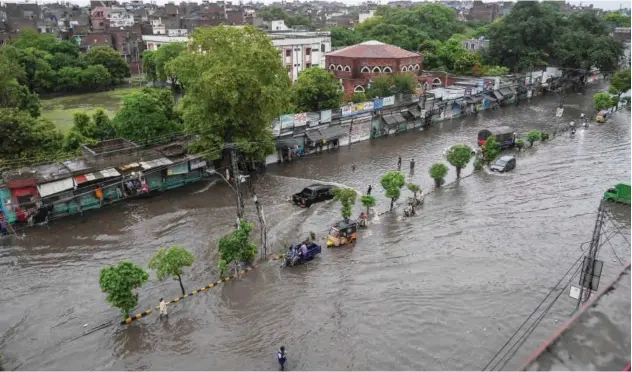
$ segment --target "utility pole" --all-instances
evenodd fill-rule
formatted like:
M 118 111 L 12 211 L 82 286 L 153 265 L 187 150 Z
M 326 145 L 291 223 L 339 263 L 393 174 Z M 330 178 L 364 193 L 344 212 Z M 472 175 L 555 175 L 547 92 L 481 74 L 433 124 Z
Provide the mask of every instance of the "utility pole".
M 605 221 L 606 211 L 605 203 L 602 199 L 600 203 L 594 228 L 592 237 L 587 255 L 585 256 L 583 260 L 579 284 L 580 286 L 580 291 L 577 304 L 577 308 L 578 310 L 582 303 L 588 300 L 592 291 L 597 289 L 592 286 L 594 276 L 600 277 L 601 273 L 601 268 L 596 271 L 598 261 L 595 259 L 597 258 L 601 242 L 601 232 Z M 585 295 L 584 290 L 589 292 Z
M 230 148 L 231 156 L 231 165 L 233 173 L 234 186 L 236 195 L 237 211 L 237 216 L 238 220 L 243 219 L 244 212 L 243 195 L 242 197 L 241 182 L 238 165 L 237 156 L 238 156 L 235 144 L 230 144 L 225 145 Z

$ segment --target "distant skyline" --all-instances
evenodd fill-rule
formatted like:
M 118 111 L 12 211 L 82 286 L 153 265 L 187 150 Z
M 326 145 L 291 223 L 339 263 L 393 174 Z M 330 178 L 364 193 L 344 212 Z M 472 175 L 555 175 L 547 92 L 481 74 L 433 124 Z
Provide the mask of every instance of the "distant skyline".
M 621 8 L 630 8 L 630 1 L 597 0 L 590 1 L 570 0 L 565 1 L 574 5 L 588 5 L 593 4 L 594 7 L 606 10 L 617 10 Z M 26 1 L 24 0 L 6 1 L 2 0 L 0 3 L 31 2 L 29 3 L 55 3 L 62 0 L 30 0 Z M 334 0 L 336 1 L 351 5 L 359 5 L 367 0 Z M 76 4 L 85 5 L 89 4 L 90 0 L 70 0 L 71 3 Z M 153 1 L 143 1 L 149 3 L 154 2 L 160 5 L 163 5 L 169 2 L 169 0 L 157 0 Z M 252 2 L 256 2 L 260 1 L 266 4 L 270 4 L 281 0 L 252 0 Z M 389 2 L 389 0 L 372 0 L 374 1 L 385 4 Z M 497 2 L 494 0 L 482 0 L 485 2 Z M 184 0 L 188 1 L 203 2 L 200 0 Z M 183 0 L 172 0 L 173 2 L 178 3 Z M 242 0 L 243 3 L 248 3 L 248 0 Z M 286 0 L 288 3 L 294 0 Z M 118 0 L 121 2 L 125 2 L 125 0 Z M 239 2 L 239 0 L 232 0 L 235 2 Z M 299 0 L 302 2 L 309 2 L 307 1 Z M 208 0 L 212 2 L 214 0 Z

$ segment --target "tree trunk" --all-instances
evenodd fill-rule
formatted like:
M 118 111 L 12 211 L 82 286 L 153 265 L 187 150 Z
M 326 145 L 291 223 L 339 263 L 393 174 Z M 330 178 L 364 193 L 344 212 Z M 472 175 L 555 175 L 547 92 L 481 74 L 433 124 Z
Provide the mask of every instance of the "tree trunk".
M 394 202 L 395 200 L 393 197 L 391 200 L 390 211 L 392 211 L 394 206 Z
M 261 245 L 262 243 L 260 254 L 264 260 L 267 256 L 267 227 L 263 210 L 261 205 L 258 200 L 254 187 L 254 185 L 251 180 L 249 184 L 250 191 L 253 196 L 253 201 L 255 205 L 260 225 Z
M 370 207 L 368 206 L 366 207 L 366 211 L 367 217 L 368 217 L 370 209 Z
M 182 282 L 181 277 L 182 276 L 178 275 L 177 278 L 179 282 L 179 283 L 182 293 L 183 297 L 186 293 L 186 292 Z
M 442 187 L 441 186 L 441 179 L 437 179 L 439 178 L 435 179 L 434 178 L 435 183 L 435 187 L 438 188 Z
M 458 179 L 460 179 L 461 168 L 460 167 L 456 167 L 457 180 Z

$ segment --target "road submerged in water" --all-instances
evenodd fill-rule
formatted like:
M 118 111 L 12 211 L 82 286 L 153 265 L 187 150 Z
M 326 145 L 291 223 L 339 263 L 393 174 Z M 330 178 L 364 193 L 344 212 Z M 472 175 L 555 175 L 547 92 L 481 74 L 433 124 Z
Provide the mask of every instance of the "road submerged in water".
M 117 205 L 85 216 L 56 221 L 48 227 L 27 229 L 25 238 L 0 246 L 0 348 L 6 369 L 35 370 L 276 370 L 275 349 L 286 344 L 289 370 L 481 370 L 581 254 L 580 244 L 590 239 L 601 195 L 618 180 L 630 180 L 630 111 L 616 112 L 606 124 L 594 124 L 570 138 L 568 132 L 517 155 L 517 168 L 508 174 L 479 173 L 427 195 L 419 216 L 402 220 L 402 211 L 373 218 L 369 230 L 360 232 L 356 246 L 339 249 L 325 249 L 314 261 L 299 267 L 281 269 L 278 261 L 266 262 L 244 277 L 170 307 L 168 320 L 160 320 L 155 314 L 125 327 L 119 325 L 120 313 L 106 303 L 98 285 L 99 269 L 126 259 L 146 267 L 150 255 L 160 247 L 179 245 L 193 251 L 198 259 L 183 279 L 188 291 L 208 284 L 217 278 L 217 241 L 235 222 L 234 195 L 224 183 L 192 185 L 148 199 Z M 378 200 L 378 212 L 389 207 L 379 183 L 380 175 L 395 168 L 397 156 L 402 155 L 404 171 L 412 157 L 416 160 L 415 174 L 406 178 L 431 190 L 428 166 L 441 160 L 442 149 L 458 143 L 474 145 L 479 129 L 508 125 L 523 133 L 531 129 L 553 129 L 556 99 L 539 97 L 530 103 L 436 124 L 432 129 L 368 141 L 286 165 L 270 167 L 257 189 L 269 224 L 268 240 L 275 250 L 315 230 L 321 239 L 328 226 L 338 219 L 340 206 L 331 201 L 302 210 L 285 201 L 287 196 L 314 182 L 335 182 L 364 192 L 370 183 Z M 516 369 L 527 355 L 570 315 L 576 302 L 564 294 L 507 368 Z M 153 274 L 150 281 L 140 292 L 140 311 L 156 306 L 160 297 L 171 298 L 180 295 L 177 281 L 158 282 Z M 622 267 L 613 252 L 627 262 L 631 253 L 624 239 L 614 237 L 599 253 L 605 263 L 602 283 L 608 282 Z M 590 111 L 593 90 L 584 95 L 576 94 L 566 99 L 565 121 Z M 619 226 L 630 226 L 630 207 L 613 206 Z M 84 332 L 112 320 L 113 325 L 76 339 Z M 246 200 L 248 219 L 257 221 L 252 201 Z M 446 181 L 456 177 L 453 166 Z M 358 203 L 354 216 L 363 210 Z M 462 174 L 471 174 L 471 165 Z

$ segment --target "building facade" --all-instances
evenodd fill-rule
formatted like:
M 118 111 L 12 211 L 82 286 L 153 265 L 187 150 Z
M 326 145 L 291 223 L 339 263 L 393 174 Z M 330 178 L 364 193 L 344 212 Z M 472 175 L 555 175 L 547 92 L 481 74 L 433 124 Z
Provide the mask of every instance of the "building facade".
M 481 49 L 488 48 L 489 46 L 490 41 L 484 38 L 485 37 L 481 37 L 479 38 L 475 38 L 464 40 L 463 39 L 462 44 L 463 48 L 469 51 L 477 51 Z

